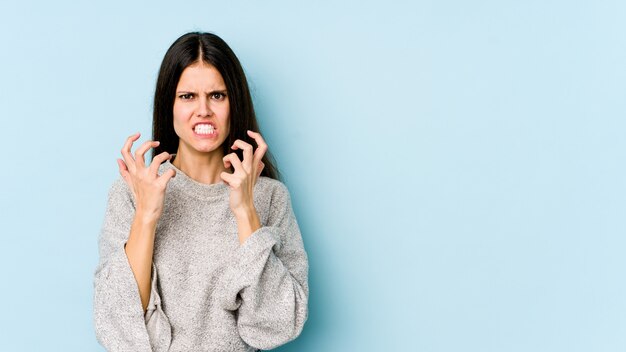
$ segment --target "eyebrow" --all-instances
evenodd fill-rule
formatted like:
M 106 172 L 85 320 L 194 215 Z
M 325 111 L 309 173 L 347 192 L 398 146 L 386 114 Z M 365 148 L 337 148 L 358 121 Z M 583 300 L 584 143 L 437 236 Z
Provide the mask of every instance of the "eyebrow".
M 215 90 L 208 92 L 208 95 L 216 93 L 220 93 L 224 94 L 228 92 L 227 91 L 226 89 L 217 89 L 219 90 Z M 180 90 L 182 91 L 177 91 L 176 94 L 187 93 L 195 93 L 195 91 L 189 90 Z

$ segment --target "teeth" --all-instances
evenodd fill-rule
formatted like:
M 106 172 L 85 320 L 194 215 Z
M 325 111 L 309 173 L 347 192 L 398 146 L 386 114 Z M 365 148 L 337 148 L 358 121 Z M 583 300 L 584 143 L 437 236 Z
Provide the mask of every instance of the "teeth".
M 206 124 L 198 124 L 197 126 L 196 124 L 194 131 L 198 134 L 212 134 L 214 133 L 214 129 L 212 125 Z

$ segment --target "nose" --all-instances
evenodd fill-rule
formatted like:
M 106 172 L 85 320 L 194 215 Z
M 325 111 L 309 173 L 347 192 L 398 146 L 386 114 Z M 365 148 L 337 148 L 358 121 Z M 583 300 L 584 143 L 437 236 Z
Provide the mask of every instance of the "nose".
M 200 117 L 209 116 L 213 115 L 209 104 L 210 102 L 208 98 L 206 99 L 201 98 L 201 99 L 196 100 L 198 101 L 197 114 Z

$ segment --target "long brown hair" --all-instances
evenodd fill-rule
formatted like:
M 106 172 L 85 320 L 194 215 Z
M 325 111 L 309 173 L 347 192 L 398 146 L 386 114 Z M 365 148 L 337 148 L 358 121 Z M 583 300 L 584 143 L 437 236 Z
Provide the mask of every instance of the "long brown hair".
M 171 154 L 178 152 L 179 138 L 175 132 L 173 124 L 173 110 L 176 88 L 183 70 L 192 64 L 200 60 L 215 67 L 221 74 L 227 89 L 230 108 L 230 132 L 222 146 L 224 156 L 234 151 L 229 149 L 236 139 L 240 139 L 255 146 L 255 141 L 247 135 L 246 130 L 260 132 L 246 77 L 238 59 L 232 50 L 221 38 L 214 34 L 201 32 L 190 32 L 177 39 L 170 47 L 165 55 L 160 68 L 155 91 L 153 111 L 153 140 L 160 141 L 160 145 L 153 149 L 152 153 L 153 157 L 165 151 Z M 277 168 L 273 157 L 268 148 L 262 159 L 265 166 L 261 175 L 280 180 L 280 173 Z M 243 161 L 243 150 L 234 150 Z

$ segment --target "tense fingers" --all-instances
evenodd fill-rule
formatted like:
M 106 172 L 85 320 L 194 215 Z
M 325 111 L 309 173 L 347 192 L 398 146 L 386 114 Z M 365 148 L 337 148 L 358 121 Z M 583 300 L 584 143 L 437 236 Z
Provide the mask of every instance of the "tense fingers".
M 117 161 L 119 168 L 120 175 L 124 178 L 126 182 L 130 181 L 129 177 L 129 173 L 127 165 L 125 164 L 123 160 L 118 158 Z
M 220 172 L 220 177 L 222 178 L 223 182 L 231 188 L 235 188 L 235 184 L 237 183 L 238 179 L 232 174 L 230 174 L 226 172 L 222 172 L 221 174 Z
M 250 172 L 252 168 L 253 156 L 253 148 L 250 144 L 243 141 L 239 139 L 238 139 L 233 143 L 232 150 L 241 149 L 243 150 L 243 165 L 247 172 Z
M 258 165 L 261 161 L 268 147 L 266 143 L 260 133 L 249 130 L 247 132 L 249 136 L 253 138 L 257 144 L 257 148 L 254 154 L 254 158 L 253 162 Z
M 137 133 L 129 137 L 126 141 L 121 151 L 124 160 L 117 159 L 120 174 L 132 192 L 135 203 L 135 210 L 141 209 L 144 214 L 149 214 L 152 219 L 158 219 L 161 215 L 163 210 L 165 193 L 168 182 L 177 172 L 173 169 L 165 170 L 162 175 L 158 175 L 158 171 L 159 167 L 163 162 L 171 157 L 168 152 L 163 152 L 154 157 L 149 167 L 146 167 L 144 155 L 150 149 L 159 145 L 159 141 L 145 141 L 134 153 L 134 158 L 131 152 L 131 148 L 134 142 L 138 140 L 141 134 Z
M 134 142 L 140 137 L 140 133 L 136 133 L 128 137 L 121 151 L 123 158 L 128 170 L 132 172 L 134 172 L 135 168 L 134 160 L 132 156 L 131 155 L 131 149 L 133 142 Z
M 145 168 L 145 163 L 144 154 L 151 148 L 156 147 L 161 143 L 158 141 L 145 141 L 135 152 L 135 167 Z
M 260 163 L 259 161 L 259 166 L 257 172 L 257 178 L 260 177 L 261 174 L 263 169 L 264 169 L 265 164 L 261 161 Z
M 153 158 L 152 162 L 149 168 L 151 174 L 157 174 L 159 166 L 165 161 L 171 158 L 171 154 L 167 152 L 162 152 Z
M 158 183 L 163 187 L 165 187 L 171 178 L 175 177 L 176 173 L 177 172 L 173 169 L 167 169 L 162 175 L 157 178 L 157 183 Z
M 223 158 L 224 165 L 227 169 L 228 168 L 232 165 L 234 168 L 234 173 L 239 173 L 243 171 L 245 172 L 245 171 L 239 158 L 236 153 L 230 153 Z

